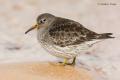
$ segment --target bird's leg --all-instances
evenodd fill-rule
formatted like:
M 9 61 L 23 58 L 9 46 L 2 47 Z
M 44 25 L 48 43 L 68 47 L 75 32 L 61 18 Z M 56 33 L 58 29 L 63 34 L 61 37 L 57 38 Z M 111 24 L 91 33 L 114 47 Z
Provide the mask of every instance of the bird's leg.
M 68 60 L 67 58 L 64 58 L 64 60 L 62 64 L 65 65 L 67 64 Z
M 58 62 L 63 65 L 67 65 L 68 59 L 66 58 L 65 57 L 63 62 Z
M 76 58 L 75 56 L 72 62 L 73 63 L 68 63 L 68 59 L 66 58 L 65 57 L 63 62 L 58 62 L 61 63 L 63 64 L 61 65 L 75 65 Z
M 72 64 L 75 65 L 76 57 L 74 57 Z
M 72 62 L 73 63 L 65 63 L 68 65 L 75 65 L 76 58 L 75 56 Z

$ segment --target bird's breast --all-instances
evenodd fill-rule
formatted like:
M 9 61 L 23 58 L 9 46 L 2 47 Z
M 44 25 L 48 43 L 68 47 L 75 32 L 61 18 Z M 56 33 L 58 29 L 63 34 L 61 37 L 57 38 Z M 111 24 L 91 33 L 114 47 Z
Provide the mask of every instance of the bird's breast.
M 49 44 L 50 40 L 49 37 L 50 39 L 49 35 L 49 31 L 45 28 L 40 28 L 37 32 L 37 37 L 38 41 L 42 44 Z

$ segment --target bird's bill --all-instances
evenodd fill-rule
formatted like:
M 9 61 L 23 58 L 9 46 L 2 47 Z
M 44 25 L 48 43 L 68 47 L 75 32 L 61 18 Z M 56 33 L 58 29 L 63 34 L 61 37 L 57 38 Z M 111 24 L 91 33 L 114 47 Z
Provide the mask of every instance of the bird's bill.
M 39 28 L 38 24 L 37 24 L 33 26 L 24 33 L 26 34 L 36 28 L 38 29 Z

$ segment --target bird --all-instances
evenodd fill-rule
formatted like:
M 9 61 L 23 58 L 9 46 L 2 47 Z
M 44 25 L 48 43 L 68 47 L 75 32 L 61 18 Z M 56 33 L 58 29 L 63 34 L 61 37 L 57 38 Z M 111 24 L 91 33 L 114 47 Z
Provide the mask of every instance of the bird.
M 27 30 L 25 33 L 26 34 L 32 30 L 35 29 L 37 29 L 37 39 L 41 46 L 47 51 L 51 54 L 55 56 L 63 59 L 63 62 L 60 62 L 61 64 L 66 65 L 75 65 L 76 61 L 76 57 L 83 51 L 87 51 L 90 48 L 95 44 L 98 42 L 102 41 L 102 40 L 114 38 L 112 35 L 114 33 L 98 33 L 86 28 L 85 26 L 78 22 L 73 20 L 61 17 L 59 17 L 49 13 L 43 13 L 39 15 L 38 16 L 36 20 L 36 24 Z M 72 61 L 70 62 L 68 61 L 72 59 Z

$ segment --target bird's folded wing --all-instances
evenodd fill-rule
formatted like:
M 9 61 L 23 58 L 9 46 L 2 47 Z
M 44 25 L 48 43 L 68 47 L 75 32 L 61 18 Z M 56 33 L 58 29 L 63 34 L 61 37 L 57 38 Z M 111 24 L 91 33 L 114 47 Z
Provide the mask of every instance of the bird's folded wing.
M 89 41 L 95 38 L 93 37 L 98 34 L 87 29 L 77 22 L 66 19 L 62 19 L 60 18 L 56 20 L 57 21 L 52 24 L 50 30 L 49 28 L 49 33 L 54 44 L 59 46 L 63 47 L 67 46 L 80 44 L 86 41 Z

